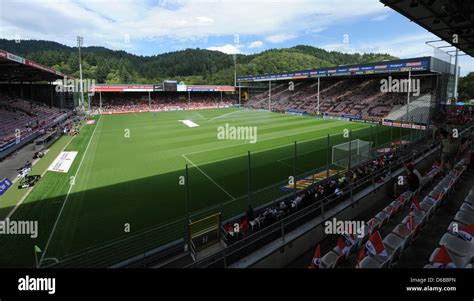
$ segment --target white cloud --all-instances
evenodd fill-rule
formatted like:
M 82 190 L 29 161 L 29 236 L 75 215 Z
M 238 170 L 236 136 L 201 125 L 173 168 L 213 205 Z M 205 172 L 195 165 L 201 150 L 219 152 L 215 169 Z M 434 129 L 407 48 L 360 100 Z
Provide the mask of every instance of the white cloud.
M 358 43 L 336 43 L 321 45 L 320 47 L 330 51 L 352 52 L 369 53 L 367 52 L 386 53 L 402 58 L 421 56 L 428 56 L 433 55 L 433 48 L 425 44 L 426 41 L 435 39 L 435 36 L 429 33 L 421 32 L 422 33 L 406 35 L 393 36 L 389 39 L 384 39 L 376 41 L 358 40 Z
M 320 47 L 328 51 L 336 51 L 344 53 L 348 53 L 352 54 L 358 52 L 351 44 L 345 43 L 335 43 L 331 44 L 327 44 Z
M 213 23 L 214 21 L 215 20 L 209 17 L 204 16 L 200 16 L 196 18 L 198 22 L 203 23 Z
M 254 41 L 249 44 L 248 48 L 252 49 L 257 48 L 262 48 L 264 44 L 262 41 L 256 40 L 258 41 Z
M 383 14 L 376 16 L 371 19 L 371 21 L 383 21 L 387 19 L 390 15 L 391 14 L 386 13 L 388 14 Z
M 292 34 L 275 34 L 277 35 L 272 35 L 267 37 L 266 39 L 268 42 L 275 43 L 279 43 L 284 42 L 288 40 L 292 39 L 296 37 L 296 35 Z
M 201 40 L 213 37 L 223 38 L 228 36 L 231 44 L 234 33 L 243 37 L 247 35 L 259 36 L 269 36 L 268 41 L 278 42 L 287 40 L 298 33 L 327 28 L 336 24 L 382 13 L 387 10 L 380 2 L 372 0 L 360 0 L 356 1 L 338 0 L 329 1 L 319 0 L 221 0 L 217 1 L 203 0 L 161 0 L 157 2 L 146 0 L 50 0 L 46 1 L 0 0 L 0 37 L 12 39 L 17 33 L 26 38 L 52 40 L 74 46 L 75 35 L 84 35 L 86 45 L 122 44 L 124 33 L 129 33 L 132 41 L 137 42 L 162 38 L 175 41 L 190 41 Z M 293 34 L 285 34 L 289 27 Z M 14 14 L 6 12 L 19 12 Z M 26 4 L 29 9 L 24 9 Z
M 240 54 L 242 53 L 240 49 L 242 47 L 238 45 L 237 46 L 230 44 L 225 44 L 227 45 L 220 46 L 216 46 L 208 47 L 207 50 L 211 50 L 218 51 L 228 54 Z

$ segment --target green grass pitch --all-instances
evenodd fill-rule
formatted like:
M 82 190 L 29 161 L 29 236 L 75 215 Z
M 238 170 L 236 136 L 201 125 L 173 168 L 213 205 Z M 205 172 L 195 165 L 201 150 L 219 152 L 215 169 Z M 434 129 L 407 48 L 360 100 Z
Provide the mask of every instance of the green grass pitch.
M 379 146 L 410 131 L 366 124 L 241 109 L 211 109 L 208 110 L 97 116 L 95 125 L 84 125 L 80 134 L 76 138 L 63 137 L 54 145 L 50 155 L 39 162 L 44 170 L 68 141 L 65 150 L 74 150 L 79 152 L 68 174 L 47 172 L 10 218 L 16 220 L 37 220 L 39 224 L 39 236 L 35 239 L 25 236 L 12 236 L 4 235 L 0 237 L 0 266 L 33 266 L 35 262 L 33 248 L 36 244 L 44 251 L 40 255 L 46 265 L 91 248 L 117 241 L 117 246 L 111 248 L 110 265 L 114 260 L 123 259 L 184 236 L 186 229 L 184 218 L 186 214 L 185 187 L 179 184 L 180 177 L 185 175 L 184 166 L 189 164 L 189 211 L 192 218 L 220 211 L 225 219 L 245 211 L 248 203 L 248 151 L 250 151 L 252 206 L 257 207 L 284 193 L 280 186 L 265 188 L 280 182 L 284 183 L 293 173 L 302 174 L 325 165 L 327 160 L 327 134 L 331 135 L 330 146 L 350 140 L 343 137 L 344 128 L 352 131 L 352 139 L 371 140 Z M 226 124 L 233 126 L 257 126 L 257 143 L 253 144 L 242 140 L 217 140 L 217 128 Z M 15 198 L 16 186 L 0 199 L 0 218 L 5 218 L 19 200 Z M 119 242 L 161 224 L 175 221 L 173 225 L 151 233 L 147 238 L 123 247 Z M 200 126 L 191 128 L 178 121 L 188 119 Z M 294 141 L 298 141 L 296 167 L 294 163 Z M 125 232 L 126 225 L 130 225 L 130 232 Z

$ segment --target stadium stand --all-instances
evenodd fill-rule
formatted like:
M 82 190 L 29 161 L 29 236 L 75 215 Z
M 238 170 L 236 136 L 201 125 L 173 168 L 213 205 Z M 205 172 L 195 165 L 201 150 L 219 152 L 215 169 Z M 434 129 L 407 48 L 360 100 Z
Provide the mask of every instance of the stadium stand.
M 454 217 L 447 230 L 439 242 L 439 246 L 434 250 L 429 259 L 429 264 L 425 265 L 425 268 L 472 268 L 472 263 L 474 259 L 474 247 L 472 243 L 472 238 L 474 234 L 474 188 L 472 188 Z M 441 188 L 445 185 L 450 185 L 445 183 Z
M 336 116 L 348 115 L 381 118 L 387 118 L 393 120 L 410 120 L 416 122 L 424 122 L 428 121 L 431 100 L 434 95 L 431 89 L 431 79 L 420 79 L 420 95 L 411 97 L 407 117 L 407 93 L 385 93 L 381 91 L 380 79 L 351 78 L 349 79 L 338 79 L 326 80 L 320 91 L 320 112 Z M 293 91 L 288 89 L 288 84 L 279 84 L 271 89 L 271 110 L 282 112 L 292 109 L 303 110 L 307 112 L 317 112 L 317 81 L 302 81 L 295 83 Z M 269 90 L 256 95 L 249 100 L 246 106 L 256 109 L 268 109 Z
M 465 169 L 462 160 L 456 168 L 445 177 L 440 182 L 428 195 L 426 195 L 422 202 L 418 202 L 418 192 L 410 193 L 411 199 L 411 204 L 408 213 L 400 224 L 393 228 L 392 232 L 385 236 L 381 242 L 381 248 L 387 251 L 386 256 L 378 256 L 365 251 L 371 249 L 366 245 L 360 250 L 357 268 L 384 268 L 393 266 L 399 260 L 403 253 L 410 245 L 412 241 L 427 224 L 431 219 L 435 208 L 439 207 L 446 198 L 446 196 L 457 182 Z M 428 180 L 432 180 L 431 177 L 439 172 L 438 167 L 435 167 L 427 174 Z M 433 192 L 437 192 L 436 197 L 431 196 Z M 440 194 L 439 188 L 443 188 Z M 392 213 L 389 217 L 393 217 Z
M 387 268 L 393 266 L 400 258 L 411 243 L 433 217 L 434 211 L 448 201 L 448 196 L 452 191 L 462 175 L 466 171 L 471 152 L 467 140 L 460 151 L 460 157 L 467 149 L 467 156 L 459 161 L 452 170 L 428 192 L 421 202 L 417 202 L 421 191 L 443 173 L 440 165 L 437 161 L 428 172 L 424 175 L 419 187 L 415 192 L 407 191 L 377 214 L 365 224 L 368 229 L 363 237 L 358 239 L 349 234 L 341 235 L 336 246 L 322 257 L 320 261 L 320 268 L 333 268 L 348 260 L 353 253 L 357 260 L 356 268 Z M 471 244 L 461 240 L 472 240 L 473 208 L 470 207 L 471 203 L 465 203 L 474 200 L 474 189 L 472 189 L 461 208 L 450 225 L 447 232 L 440 241 L 440 247 L 434 250 L 430 258 L 430 263 L 424 268 L 455 267 L 472 267 L 471 261 L 474 257 L 474 250 Z M 389 220 L 405 212 L 407 213 L 402 222 L 398 224 L 383 239 L 379 231 L 388 224 Z M 460 232 L 454 233 L 452 229 L 455 222 L 462 227 Z M 435 262 L 440 257 L 445 258 L 445 263 Z M 445 256 L 449 256 L 447 262 Z
M 124 93 L 108 95 L 105 92 L 102 97 L 102 108 L 100 108 L 100 103 L 98 97 L 94 97 L 92 101 L 92 110 L 97 112 L 108 113 L 116 113 L 134 111 L 163 111 L 181 109 L 201 109 L 231 106 L 234 103 L 232 97 L 224 94 L 221 101 L 221 96 L 210 93 L 201 93 L 201 95 L 193 95 L 191 102 L 183 98 L 181 94 L 175 93 L 163 93 L 154 94 L 150 102 L 148 99 L 137 96 L 133 93 L 124 94 Z
M 230 244 L 246 236 L 256 232 L 268 226 L 281 219 L 289 216 L 301 209 L 313 204 L 324 202 L 326 210 L 331 208 L 337 205 L 337 199 L 350 192 L 348 183 L 355 184 L 359 183 L 361 185 L 353 190 L 360 190 L 364 185 L 371 184 L 366 181 L 373 174 L 377 172 L 375 182 L 383 182 L 384 178 L 388 176 L 390 165 L 395 165 L 399 158 L 395 149 L 393 152 L 381 155 L 376 159 L 369 161 L 355 167 L 348 172 L 342 174 L 338 174 L 318 182 L 312 187 L 306 191 L 299 193 L 296 198 L 288 197 L 274 205 L 260 209 L 254 213 L 255 218 L 250 218 L 248 214 L 241 218 L 227 223 L 223 226 L 226 242 Z M 237 222 L 239 226 L 237 232 L 234 226 Z
M 30 101 L 19 98 L 15 98 L 4 95 L 0 95 L 0 117 L 2 121 L 0 129 L 0 150 L 2 150 L 15 140 L 19 133 L 22 140 L 29 136 L 34 134 L 43 129 L 49 126 L 57 120 L 64 118 L 67 114 L 65 110 L 62 110 L 48 106 L 43 103 Z

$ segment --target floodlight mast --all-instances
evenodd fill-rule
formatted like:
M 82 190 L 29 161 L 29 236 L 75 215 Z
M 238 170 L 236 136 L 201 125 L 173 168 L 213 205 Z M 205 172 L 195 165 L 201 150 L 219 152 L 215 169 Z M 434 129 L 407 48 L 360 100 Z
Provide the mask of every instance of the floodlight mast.
M 459 52 L 457 46 L 455 49 L 455 64 L 454 69 L 455 74 L 454 83 L 454 94 L 453 96 L 454 100 L 454 104 L 456 104 L 458 100 L 458 84 L 459 80 L 458 63 L 458 56 Z
M 237 88 L 237 54 L 235 53 L 233 54 L 234 68 L 234 92 Z M 241 92 L 240 81 L 239 84 L 239 105 L 241 105 Z
M 235 53 L 233 54 L 234 68 L 234 87 L 237 87 L 237 54 Z
M 320 76 L 318 76 L 318 83 L 317 87 L 318 85 L 317 94 L 317 113 L 319 116 L 320 112 Z
M 79 36 L 77 36 L 77 43 L 79 58 L 80 79 L 80 85 L 81 103 L 82 111 L 84 111 L 84 103 L 83 86 L 83 76 L 82 71 L 81 52 L 81 47 L 83 43 L 83 37 Z

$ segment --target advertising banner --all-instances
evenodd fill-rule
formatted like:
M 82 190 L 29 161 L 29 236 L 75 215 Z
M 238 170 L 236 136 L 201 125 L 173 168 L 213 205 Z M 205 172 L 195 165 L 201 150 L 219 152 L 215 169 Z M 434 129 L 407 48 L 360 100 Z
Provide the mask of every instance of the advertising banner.
M 8 178 L 4 178 L 4 179 L 0 181 L 0 196 L 1 196 L 14 184 Z
M 78 153 L 77 151 L 62 151 L 58 156 L 53 162 L 48 169 L 50 171 L 60 172 L 63 173 L 67 173 L 72 165 L 73 162 Z

